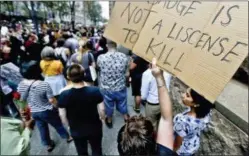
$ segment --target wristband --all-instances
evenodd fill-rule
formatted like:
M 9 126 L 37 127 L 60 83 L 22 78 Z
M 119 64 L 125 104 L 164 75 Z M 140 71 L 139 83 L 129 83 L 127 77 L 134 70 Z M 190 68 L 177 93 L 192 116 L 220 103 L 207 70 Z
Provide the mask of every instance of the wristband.
M 161 77 L 156 79 L 158 88 L 165 86 L 165 83 L 163 78 Z
M 161 85 L 157 85 L 158 88 L 160 88 L 166 85 L 162 84 Z

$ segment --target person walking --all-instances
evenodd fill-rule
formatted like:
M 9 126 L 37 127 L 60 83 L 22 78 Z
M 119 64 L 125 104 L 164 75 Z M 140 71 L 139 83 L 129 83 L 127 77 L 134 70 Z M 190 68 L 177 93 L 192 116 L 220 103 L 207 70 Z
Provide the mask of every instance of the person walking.
M 59 38 L 57 41 L 57 45 L 55 49 L 55 57 L 61 61 L 64 67 L 65 68 L 67 64 L 70 53 L 69 49 L 64 47 L 65 40 L 63 38 Z
M 79 155 L 88 155 L 87 147 L 88 140 L 91 146 L 92 150 L 92 156 L 98 156 L 102 155 L 102 123 L 100 119 L 104 119 L 105 115 L 104 110 L 103 98 L 98 87 L 86 86 L 83 80 L 84 71 L 83 67 L 77 64 L 74 64 L 68 68 L 68 77 L 72 83 L 73 87 L 62 92 L 60 96 L 58 104 L 59 108 L 60 115 L 63 122 L 64 123 L 69 125 L 71 134 L 74 140 L 75 145 L 77 151 Z
M 112 128 L 112 117 L 114 109 L 114 105 L 116 104 L 116 107 L 119 112 L 124 116 L 124 121 L 128 120 L 129 117 L 127 107 L 127 98 L 126 79 L 129 75 L 128 60 L 126 56 L 116 50 L 117 44 L 111 40 L 107 41 L 108 51 L 106 54 L 100 55 L 97 61 L 98 68 L 100 72 L 100 85 L 102 93 L 104 97 L 105 110 L 106 114 L 107 117 L 105 121 L 108 128 Z
M 52 88 L 53 94 L 56 98 L 58 98 L 60 91 L 60 90 L 66 86 L 66 81 L 63 75 L 63 68 L 64 68 L 60 60 L 56 60 L 55 56 L 55 52 L 53 48 L 51 47 L 46 47 L 42 50 L 41 54 L 42 60 L 40 63 L 40 66 L 42 70 L 43 76 L 45 77 L 45 81 L 49 83 L 50 87 Z
M 148 67 L 149 63 L 141 57 L 134 55 L 132 56 L 132 60 L 130 64 L 131 81 L 132 95 L 134 96 L 135 106 L 133 108 L 136 113 L 140 113 L 141 96 L 141 92 L 142 76 L 143 72 L 148 69 Z
M 19 83 L 18 88 L 18 92 L 19 92 L 21 96 L 20 100 L 22 101 L 26 101 L 28 104 L 30 108 L 32 117 L 35 121 L 37 126 L 40 133 L 42 144 L 47 147 L 47 151 L 50 152 L 54 149 L 55 145 L 54 141 L 52 141 L 50 137 L 49 132 L 48 124 L 52 125 L 63 139 L 66 139 L 68 143 L 72 141 L 72 139 L 69 134 L 63 126 L 58 113 L 58 110 L 56 109 L 57 105 L 57 101 L 54 97 L 52 90 L 48 82 L 42 81 L 41 70 L 38 63 L 31 66 L 27 69 L 25 73 L 22 73 L 24 80 Z
M 91 53 L 92 45 L 91 41 L 86 41 L 82 47 L 81 47 L 79 52 L 72 55 L 69 61 L 69 63 L 70 65 L 75 64 L 79 64 L 84 67 L 85 73 L 84 77 L 85 77 L 84 81 L 88 83 L 89 85 L 93 85 L 93 82 L 96 80 L 92 77 L 90 69 L 91 67 L 94 71 L 96 67 L 96 66 L 93 54 Z

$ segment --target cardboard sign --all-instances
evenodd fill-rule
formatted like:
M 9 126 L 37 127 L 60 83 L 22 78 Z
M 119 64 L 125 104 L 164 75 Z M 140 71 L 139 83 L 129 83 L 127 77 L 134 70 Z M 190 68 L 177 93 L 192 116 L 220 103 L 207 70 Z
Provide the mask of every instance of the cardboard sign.
M 117 31 L 106 34 L 106 37 L 111 39 L 119 43 L 128 48 L 132 49 L 134 53 L 150 62 L 153 57 L 157 57 L 159 66 L 163 69 L 173 74 L 188 85 L 206 98 L 211 102 L 214 102 L 248 54 L 248 7 L 247 2 L 215 2 L 193 1 L 183 2 L 179 1 L 158 1 L 151 4 L 150 13 L 144 25 L 139 32 L 139 36 L 133 48 L 126 43 L 124 44 L 125 35 L 121 36 L 121 31 Z M 126 20 L 123 18 L 113 19 L 107 28 L 108 29 L 118 24 L 120 20 Z M 119 14 L 124 10 L 120 10 L 112 13 Z M 121 26 L 124 28 L 130 27 L 128 24 Z M 112 30 L 106 30 L 110 32 Z
M 150 10 L 152 6 L 152 5 L 146 2 L 115 2 L 115 6 L 113 9 L 112 14 L 104 33 L 104 36 L 122 45 L 127 48 L 132 49 L 136 42 L 137 42 L 139 35 L 140 32 L 150 14 Z

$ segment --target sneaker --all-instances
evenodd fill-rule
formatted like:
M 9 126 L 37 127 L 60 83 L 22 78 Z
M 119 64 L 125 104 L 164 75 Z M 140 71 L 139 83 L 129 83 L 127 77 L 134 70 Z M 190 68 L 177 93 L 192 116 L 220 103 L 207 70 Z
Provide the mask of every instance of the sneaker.
M 140 113 L 140 109 L 139 109 L 134 106 L 133 109 L 136 113 Z
M 111 121 L 109 124 L 108 119 L 107 117 L 105 120 L 105 123 L 108 128 L 112 128 L 113 127 L 113 123 Z
M 51 145 L 48 146 L 47 149 L 48 152 L 52 152 L 54 150 L 55 146 L 55 144 L 53 140 L 51 140 Z

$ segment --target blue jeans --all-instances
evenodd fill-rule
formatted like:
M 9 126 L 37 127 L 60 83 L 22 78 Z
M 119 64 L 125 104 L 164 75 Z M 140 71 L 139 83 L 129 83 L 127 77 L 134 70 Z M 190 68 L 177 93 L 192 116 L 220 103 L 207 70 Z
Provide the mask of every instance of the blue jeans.
M 40 133 L 42 144 L 45 146 L 51 145 L 51 141 L 50 137 L 48 124 L 52 125 L 56 130 L 61 137 L 65 139 L 67 139 L 69 138 L 69 134 L 64 127 L 61 121 L 57 110 L 53 109 L 54 110 L 48 110 L 41 112 L 34 112 L 33 111 L 32 116 L 35 121 Z
M 104 98 L 105 110 L 106 116 L 108 117 L 112 117 L 114 109 L 114 105 L 116 104 L 116 108 L 122 115 L 128 114 L 127 103 L 127 90 L 126 88 L 120 91 L 115 91 L 101 90 L 101 92 Z

